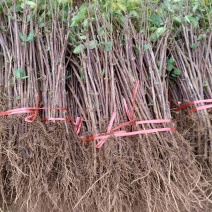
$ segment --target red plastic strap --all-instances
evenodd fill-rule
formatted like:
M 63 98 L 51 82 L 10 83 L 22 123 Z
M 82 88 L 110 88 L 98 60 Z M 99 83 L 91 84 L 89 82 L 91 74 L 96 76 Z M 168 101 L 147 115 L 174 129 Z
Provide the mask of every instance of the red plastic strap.
M 110 136 L 121 137 L 131 136 L 136 135 L 143 134 L 147 134 L 159 132 L 175 131 L 177 129 L 175 128 L 159 128 L 155 129 L 151 129 L 135 131 L 131 132 L 125 131 L 116 131 L 110 134 L 96 134 L 91 136 L 87 138 L 83 137 L 81 137 L 81 142 L 89 142 L 102 139 L 101 140 L 97 145 L 96 148 L 101 148 L 102 146 Z
M 133 91 L 132 104 L 131 113 L 130 113 L 125 99 L 123 99 L 123 102 L 124 106 L 127 116 L 130 121 L 130 123 L 132 126 L 132 131 L 134 131 L 134 124 L 135 126 L 134 115 L 135 103 L 137 91 L 139 86 L 139 81 L 137 81 Z
M 206 105 L 193 108 L 191 111 L 191 112 L 195 112 L 200 111 L 205 109 L 209 109 L 212 108 L 212 104 L 208 105 Z
M 96 148 L 101 148 L 102 146 L 110 136 L 121 137 L 125 136 L 129 136 L 141 134 L 147 134 L 151 133 L 167 131 L 172 131 L 177 129 L 173 128 L 165 128 L 151 129 L 135 131 L 130 132 L 126 131 L 115 131 L 121 128 L 130 124 L 132 122 L 128 122 L 122 123 L 118 126 L 112 129 L 112 126 L 115 119 L 116 113 L 115 115 L 115 111 L 112 116 L 109 124 L 107 130 L 107 132 L 102 134 L 96 134 L 86 138 L 87 137 L 81 137 L 81 142 L 90 142 L 95 140 L 99 140 L 101 141 L 97 144 Z M 159 119 L 157 120 L 150 120 L 134 122 L 138 125 L 139 124 L 148 124 L 167 123 L 172 121 L 169 119 Z
M 202 103 L 212 103 L 212 99 L 207 99 L 205 100 L 198 100 L 187 103 L 175 109 L 175 111 L 179 111 L 184 109 L 195 104 Z M 212 105 L 206 105 L 202 106 L 196 107 L 191 110 L 191 112 L 196 112 L 204 109 L 208 109 L 212 107 Z
M 139 81 L 137 81 L 133 92 L 132 106 L 131 116 L 131 120 L 135 119 L 134 118 L 134 112 L 135 104 L 136 96 L 139 85 Z
M 11 110 L 10 110 L 3 112 L 0 113 L 0 117 L 5 116 L 19 114 L 31 113 L 32 115 L 27 116 L 25 119 L 26 122 L 30 123 L 34 121 L 37 117 L 39 109 L 40 110 L 48 110 L 46 109 L 55 110 L 62 110 L 67 111 L 67 109 L 65 108 L 38 108 L 30 107 L 27 107 L 23 108 L 19 108 Z M 81 129 L 83 121 L 83 119 L 79 117 L 78 116 L 75 123 L 71 117 L 67 117 L 69 118 L 43 118 L 42 121 L 64 121 L 71 122 L 74 126 L 74 130 L 77 135 L 78 135 Z
M 80 123 L 79 121 L 78 127 L 76 131 L 77 136 L 80 132 L 83 122 L 83 118 L 80 118 Z
M 104 143 L 105 143 L 107 139 L 110 135 L 109 134 L 111 133 L 111 128 L 112 130 L 113 123 L 115 119 L 116 114 L 115 111 L 112 115 L 111 119 L 108 126 L 106 135 L 109 135 L 107 136 L 103 138 L 102 139 L 97 145 L 96 148 L 101 148 Z
M 169 123 L 173 121 L 170 119 L 158 119 L 156 120 L 152 120 L 138 121 L 136 122 L 137 126 L 139 124 L 150 124 L 165 123 Z
M 74 132 L 78 135 L 81 129 L 83 121 L 83 119 L 79 117 L 76 118 L 76 122 L 75 123 L 71 117 L 67 117 L 69 118 L 43 118 L 42 121 L 62 121 L 71 122 L 74 126 Z
M 187 103 L 175 109 L 175 111 L 179 111 L 184 109 L 195 104 L 194 102 L 191 102 Z
M 142 134 L 147 134 L 159 132 L 169 131 L 173 131 L 177 129 L 175 128 L 158 128 L 156 129 L 152 129 L 142 130 L 130 132 L 125 131 L 121 131 L 115 132 L 112 134 L 113 136 L 117 137 L 121 137 L 130 136 Z M 94 140 L 103 139 L 110 137 L 111 135 L 96 135 L 98 136 L 94 136 Z
M 18 114 L 30 113 L 34 113 L 34 115 L 37 115 L 39 110 L 46 110 L 50 108 L 41 108 L 27 107 L 23 107 L 25 108 L 18 108 L 10 110 L 3 112 L 0 113 L 0 116 L 4 116 Z M 49 109 L 52 110 L 66 110 L 68 109 L 62 108 L 51 108 Z

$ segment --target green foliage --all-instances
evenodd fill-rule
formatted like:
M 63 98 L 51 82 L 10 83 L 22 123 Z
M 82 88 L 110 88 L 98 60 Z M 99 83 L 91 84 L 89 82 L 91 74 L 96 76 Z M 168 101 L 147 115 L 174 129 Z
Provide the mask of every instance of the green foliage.
M 172 71 L 174 68 L 176 64 L 176 63 L 173 59 L 172 57 L 168 59 L 167 62 L 167 69 L 168 71 Z
M 191 2 L 188 6 L 184 0 L 164 0 L 160 6 L 156 6 L 158 1 L 150 0 L 151 7 L 146 5 L 140 0 L 94 0 L 90 3 L 85 3 L 81 5 L 77 12 L 72 18 L 70 26 L 72 28 L 79 28 L 78 32 L 83 33 L 83 31 L 89 29 L 89 24 L 95 21 L 96 17 L 95 15 L 95 11 L 102 15 L 102 16 L 108 25 L 112 22 L 112 27 L 114 31 L 119 27 L 124 28 L 126 24 L 126 16 L 128 16 L 134 25 L 136 30 L 140 31 L 142 29 L 154 43 L 158 38 L 164 35 L 166 31 L 173 32 L 173 34 L 180 32 L 179 28 L 183 25 L 191 25 L 195 28 L 200 27 L 200 24 L 204 29 L 208 29 L 210 24 L 211 4 L 208 0 L 191 0 Z M 143 14 L 145 10 L 147 15 L 144 18 Z
M 105 51 L 109 52 L 110 51 L 112 50 L 113 42 L 111 41 L 107 42 L 102 42 L 101 45 L 102 43 L 105 47 Z
M 166 32 L 166 28 L 164 27 L 158 27 L 160 28 L 156 28 L 156 30 L 152 33 L 150 38 L 151 38 L 152 41 L 155 41 Z
M 83 3 L 80 7 L 77 14 L 72 18 L 70 27 L 74 27 L 78 26 L 82 23 L 85 25 L 83 26 L 87 26 L 88 8 L 88 3 Z
M 22 42 L 21 45 L 24 46 L 25 46 L 25 42 L 32 42 L 34 40 L 35 36 L 33 29 L 28 35 L 29 36 L 22 34 L 20 31 L 18 34 Z
M 190 47 L 191 49 L 195 49 L 199 46 L 195 43 L 193 44 L 191 44 Z
M 149 20 L 154 26 L 159 27 L 164 26 L 164 23 L 161 17 L 157 14 L 153 14 L 149 19 Z
M 96 48 L 97 46 L 97 42 L 94 40 L 93 40 L 89 42 L 89 49 L 91 50 Z
M 28 34 L 27 39 L 27 41 L 30 42 L 34 40 L 35 36 L 34 31 L 32 31 Z
M 23 10 L 26 6 L 30 6 L 31 9 L 33 9 L 37 6 L 36 5 L 35 1 L 23 0 L 21 2 L 21 7 Z
M 208 87 L 208 83 L 207 82 L 203 82 L 203 87 Z
M 177 77 L 181 75 L 181 70 L 180 70 L 176 67 L 176 63 L 172 57 L 170 57 L 167 61 L 167 66 L 166 68 L 169 73 L 169 75 L 173 78 Z
M 143 48 L 145 50 L 146 50 L 150 49 L 151 45 L 149 44 L 145 44 Z
M 86 48 L 85 45 L 81 44 L 79 45 L 75 48 L 73 52 L 74 54 L 78 54 L 82 53 L 85 48 Z
M 185 0 L 164 0 L 159 6 L 157 0 L 149 0 L 147 5 L 145 1 L 137 0 L 94 0 L 89 3 L 84 3 L 75 11 L 73 11 L 71 6 L 72 0 L 57 0 L 53 1 L 39 0 L 17 0 L 15 6 L 12 0 L 2 0 L 0 3 L 0 12 L 5 13 L 10 20 L 14 20 L 13 11 L 15 10 L 18 16 L 22 17 L 24 12 L 31 8 L 31 12 L 26 14 L 26 21 L 29 25 L 32 21 L 38 23 L 38 29 L 47 31 L 50 26 L 51 28 L 52 13 L 56 14 L 58 20 L 65 23 L 69 23 L 70 31 L 70 36 L 69 40 L 70 44 L 73 48 L 73 53 L 78 54 L 82 53 L 86 47 L 85 43 L 89 41 L 88 46 L 90 50 L 97 48 L 103 44 L 105 51 L 110 52 L 113 46 L 110 35 L 126 28 L 127 24 L 132 23 L 137 33 L 140 33 L 147 37 L 149 43 L 143 46 L 143 50 L 148 50 L 151 46 L 151 42 L 157 42 L 158 39 L 166 34 L 181 37 L 182 26 L 191 26 L 196 29 L 201 29 L 201 32 L 205 31 L 206 33 L 211 30 L 212 10 L 212 2 L 209 0 L 190 0 L 188 5 Z M 35 39 L 35 35 L 34 31 L 29 31 L 25 34 L 19 33 L 19 38 L 21 39 L 23 47 L 27 42 L 31 42 Z M 89 34 L 91 26 L 94 28 L 95 36 L 91 38 Z M 99 32 L 95 31 L 96 23 L 97 19 L 100 23 Z M 167 63 L 167 70 L 174 70 L 174 65 Z M 198 41 L 203 40 L 205 36 L 202 32 L 198 37 Z M 190 44 L 190 49 L 196 49 L 198 44 Z M 67 20 L 68 15 L 71 10 L 71 18 L 70 23 Z M 136 46 L 136 55 L 138 54 L 141 47 Z M 6 28 L 1 26 L 0 30 L 6 33 Z M 8 7 L 10 12 L 8 15 L 8 11 L 4 9 Z M 125 45 L 125 38 L 123 38 L 123 45 Z M 103 19 L 104 27 L 101 25 Z
M 181 71 L 179 69 L 175 68 L 174 68 L 172 73 L 171 74 L 172 77 L 176 77 L 181 75 Z
M 20 68 L 14 70 L 14 75 L 17 79 L 21 80 L 26 79 L 29 77 L 25 75 L 25 73 L 24 69 Z

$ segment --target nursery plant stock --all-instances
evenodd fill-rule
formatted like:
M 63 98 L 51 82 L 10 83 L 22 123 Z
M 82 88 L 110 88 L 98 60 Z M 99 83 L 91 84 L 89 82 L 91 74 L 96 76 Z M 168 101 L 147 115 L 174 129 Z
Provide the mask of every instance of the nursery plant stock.
M 189 140 L 179 134 L 179 126 L 175 132 L 176 119 L 172 119 L 174 108 L 170 108 L 170 102 L 176 107 L 178 101 L 187 101 L 200 100 L 198 90 L 201 81 L 195 81 L 195 76 L 207 75 L 204 81 L 209 79 L 211 59 L 210 43 L 211 5 L 210 1 L 173 1 L 165 1 L 158 6 L 157 1 L 94 1 L 83 4 L 78 8 L 72 7 L 69 1 L 1 1 L 0 62 L 0 105 L 1 117 L 0 128 L 1 150 L 1 207 L 3 211 L 16 207 L 22 211 L 140 211 L 141 207 L 146 211 L 210 211 L 210 194 L 211 190 L 209 168 L 205 169 L 205 163 L 197 160 L 197 152 L 192 149 L 194 141 Z M 209 86 L 204 86 L 204 94 L 210 94 Z M 22 116 L 15 113 L 27 113 L 26 123 Z M 156 132 L 157 129 L 170 130 L 166 132 Z M 183 81 L 187 73 L 189 81 Z M 203 68 L 201 73 L 196 72 L 198 68 Z M 201 60 L 196 55 L 204 55 Z M 200 43 L 196 44 L 197 37 Z

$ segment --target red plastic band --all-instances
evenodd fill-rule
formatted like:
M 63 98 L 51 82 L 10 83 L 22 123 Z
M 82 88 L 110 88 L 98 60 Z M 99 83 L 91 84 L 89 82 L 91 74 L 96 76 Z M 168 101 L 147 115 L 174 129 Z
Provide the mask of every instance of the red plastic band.
M 208 105 L 206 105 L 193 108 L 191 111 L 191 112 L 195 112 L 200 111 L 205 109 L 209 109 L 212 108 L 212 104 Z
M 106 138 L 102 138 L 102 140 L 97 144 L 96 148 L 101 148 L 104 143 L 105 143 L 107 139 L 110 135 L 108 134 L 110 134 L 114 120 L 115 120 L 116 113 L 114 112 L 112 115 L 112 116 L 107 129 L 107 133 L 105 133 L 109 136 L 104 137 Z
M 123 137 L 136 135 L 143 134 L 147 134 L 159 132 L 171 131 L 175 131 L 177 129 L 175 128 L 159 128 L 157 129 L 151 129 L 135 131 L 131 132 L 123 131 L 116 131 L 110 134 L 106 133 L 107 134 L 96 134 L 91 136 L 87 138 L 83 137 L 81 137 L 81 142 L 89 142 L 97 140 L 102 140 L 97 144 L 96 148 L 101 148 L 102 146 L 106 141 L 109 137 L 113 136 L 118 137 Z
M 125 99 L 123 99 L 123 102 L 124 106 L 128 119 L 129 119 L 132 126 L 132 131 L 134 131 L 135 120 L 134 119 L 134 112 L 135 104 L 136 96 L 139 85 L 139 79 L 136 83 L 136 84 L 133 91 L 132 104 L 131 113 L 130 113 Z
M 195 104 L 204 103 L 212 103 L 212 99 L 207 99 L 205 100 L 198 100 L 187 103 L 175 109 L 175 111 L 179 111 L 184 109 Z M 208 109 L 212 107 L 212 105 L 206 105 L 202 106 L 196 107 L 190 110 L 192 111 L 189 112 L 196 112 L 204 109 Z
M 42 121 L 62 121 L 71 122 L 74 126 L 74 132 L 78 135 L 81 129 L 83 121 L 83 119 L 79 117 L 76 118 L 76 122 L 75 123 L 71 117 L 67 117 L 69 118 L 43 118 Z
M 114 112 L 111 118 L 109 125 L 108 124 L 107 132 L 102 134 L 96 134 L 86 138 L 87 137 L 81 137 L 81 142 L 89 142 L 97 140 L 102 140 L 97 144 L 96 148 L 101 148 L 102 146 L 110 136 L 121 137 L 125 136 L 129 136 L 141 134 L 147 134 L 151 133 L 167 131 L 172 131 L 177 129 L 173 128 L 165 128 L 151 129 L 135 131 L 130 132 L 126 131 L 116 131 L 119 129 L 132 123 L 130 122 L 128 122 L 122 123 L 118 126 L 112 129 L 112 126 L 115 119 L 116 114 Z M 168 123 L 172 121 L 173 120 L 167 119 L 160 119 L 156 120 L 150 120 L 140 121 L 134 122 L 138 125 L 139 124 L 151 124 L 164 123 Z

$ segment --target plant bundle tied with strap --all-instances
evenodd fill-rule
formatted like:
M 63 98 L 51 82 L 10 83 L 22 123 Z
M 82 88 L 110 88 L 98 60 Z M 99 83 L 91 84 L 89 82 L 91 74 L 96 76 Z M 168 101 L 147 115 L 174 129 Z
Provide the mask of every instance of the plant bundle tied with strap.
M 103 1 L 94 1 L 73 10 L 69 1 L 42 1 L 10 1 L 1 3 L 0 58 L 0 132 L 1 150 L 0 155 L 1 197 L 0 206 L 4 211 L 19 207 L 21 211 L 141 211 L 141 207 L 145 211 L 203 211 L 210 202 L 210 186 L 202 172 L 202 166 L 198 163 L 191 149 L 189 141 L 183 138 L 176 129 L 170 108 L 176 101 L 180 101 L 174 89 L 180 80 L 180 62 L 173 63 L 168 54 L 182 54 L 177 48 L 170 49 L 170 43 L 176 43 L 172 36 L 173 32 L 168 23 L 172 21 L 169 13 L 161 12 L 170 7 L 163 2 L 156 12 L 146 1 Z M 204 70 L 210 70 L 206 64 Z M 212 58 L 209 52 L 207 58 Z M 175 80 L 170 82 L 170 76 Z M 188 59 L 187 55 L 183 61 Z

